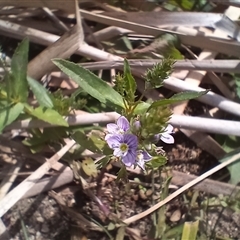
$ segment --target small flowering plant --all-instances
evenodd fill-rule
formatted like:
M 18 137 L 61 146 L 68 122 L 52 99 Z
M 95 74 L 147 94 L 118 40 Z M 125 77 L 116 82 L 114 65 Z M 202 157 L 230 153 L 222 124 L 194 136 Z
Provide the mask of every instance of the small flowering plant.
M 150 102 L 142 101 L 146 92 L 152 89 L 162 87 L 165 79 L 170 75 L 174 62 L 168 58 L 147 71 L 144 78 L 145 82 L 145 89 L 140 97 L 137 93 L 137 85 L 135 80 L 131 73 L 130 67 L 128 61 L 124 59 L 124 67 L 122 76 L 117 74 L 114 88 L 110 87 L 106 82 L 100 79 L 94 74 L 78 65 L 64 60 L 54 60 L 54 63 L 64 72 L 77 82 L 82 89 L 102 103 L 118 112 L 120 116 L 115 123 L 108 123 L 103 136 L 97 137 L 93 134 L 88 134 L 87 139 L 82 137 L 82 132 L 75 132 L 72 137 L 81 145 L 94 152 L 105 155 L 99 166 L 104 167 L 110 161 L 118 161 L 122 167 L 119 173 L 119 178 L 126 178 L 126 167 L 139 167 L 144 171 L 148 169 L 155 169 L 164 165 L 167 160 L 164 152 L 162 148 L 158 143 L 163 142 L 170 144 L 174 144 L 173 130 L 173 126 L 168 123 L 172 114 L 169 105 L 180 101 L 189 100 L 201 96 L 207 92 L 187 92 L 175 94 L 171 98 Z

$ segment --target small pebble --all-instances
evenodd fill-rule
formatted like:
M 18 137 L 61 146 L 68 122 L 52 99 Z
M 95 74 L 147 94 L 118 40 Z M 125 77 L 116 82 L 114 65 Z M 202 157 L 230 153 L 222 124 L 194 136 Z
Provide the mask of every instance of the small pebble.
M 142 190 L 139 190 L 139 195 L 141 199 L 146 200 L 147 198 L 146 194 L 145 194 L 144 190 L 140 189 Z
M 37 221 L 41 223 L 45 222 L 44 221 L 44 219 L 40 216 L 36 218 Z
M 41 232 L 44 233 L 48 233 L 49 232 L 49 228 L 47 224 L 43 224 L 41 228 Z
M 146 196 L 148 196 L 148 197 L 152 195 L 153 192 L 152 189 L 148 189 L 146 192 Z
M 170 218 L 171 223 L 172 222 L 176 222 L 180 220 L 181 218 L 181 211 L 179 210 L 177 210 L 173 212 Z

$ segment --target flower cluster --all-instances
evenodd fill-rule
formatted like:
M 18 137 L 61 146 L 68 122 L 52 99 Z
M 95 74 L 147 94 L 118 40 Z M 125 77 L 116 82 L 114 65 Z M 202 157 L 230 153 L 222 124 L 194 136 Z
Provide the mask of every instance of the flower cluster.
M 124 165 L 128 167 L 135 166 L 137 165 L 145 171 L 145 163 L 151 160 L 152 156 L 144 149 L 139 146 L 139 140 L 136 135 L 131 133 L 130 128 L 130 124 L 128 120 L 123 116 L 122 116 L 117 120 L 116 124 L 111 123 L 107 125 L 108 134 L 105 137 L 106 142 L 111 149 L 113 149 L 113 155 L 121 159 Z M 157 135 L 155 137 L 157 141 L 160 139 L 167 143 L 174 143 L 174 138 L 170 134 L 172 133 L 173 129 L 172 125 L 168 125 L 165 132 Z M 135 129 L 140 127 L 140 121 L 135 121 L 134 126 L 135 124 Z

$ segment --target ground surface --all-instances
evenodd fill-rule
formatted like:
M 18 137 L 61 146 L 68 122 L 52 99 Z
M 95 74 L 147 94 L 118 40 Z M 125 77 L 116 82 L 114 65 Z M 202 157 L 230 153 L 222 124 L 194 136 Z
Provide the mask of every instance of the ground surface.
M 9 230 L 12 240 L 23 239 L 23 229 L 21 225 L 20 219 L 22 219 L 28 235 L 29 239 L 42 240 L 70 239 L 76 229 L 80 231 L 80 235 L 89 239 L 110 239 L 107 235 L 98 231 L 87 230 L 84 232 L 81 225 L 81 221 L 77 221 L 69 216 L 59 205 L 56 201 L 45 193 L 33 198 L 24 199 L 20 201 L 8 212 L 4 215 L 3 220 Z M 124 184 L 117 184 L 115 180 L 110 177 L 105 176 L 102 180 L 102 184 L 100 189 L 92 189 L 93 193 L 99 196 L 101 200 L 111 213 L 115 213 L 120 219 L 125 219 L 145 210 L 151 205 L 152 199 L 159 199 L 159 192 L 152 193 L 151 184 L 145 187 L 144 193 L 139 186 L 134 184 L 127 191 Z M 176 144 L 166 147 L 169 160 L 168 165 L 179 171 L 188 172 L 197 175 L 205 171 L 217 163 L 214 158 L 200 149 L 191 141 L 186 138 L 181 132 L 175 134 Z M 69 184 L 69 194 L 65 192 L 62 198 L 75 212 L 80 213 L 88 219 L 93 219 L 102 225 L 107 226 L 110 222 L 96 204 L 81 190 L 80 185 Z M 237 239 L 240 234 L 239 226 L 240 222 L 240 214 L 228 209 L 222 213 L 215 231 L 219 236 Z M 194 220 L 194 215 L 188 216 L 188 209 L 184 202 L 182 197 L 180 197 L 167 205 L 167 221 L 169 226 L 175 226 L 183 221 L 189 221 Z M 151 217 L 148 216 L 130 225 L 141 237 L 145 236 L 149 233 L 152 223 Z M 208 218 L 202 223 L 203 229 L 208 229 L 209 234 L 217 221 L 222 209 L 221 207 L 215 208 L 209 211 Z M 142 182 L 151 183 L 151 177 L 141 177 Z M 114 174 L 119 170 L 112 168 L 109 172 Z M 205 195 L 201 192 L 199 199 L 203 199 Z M 114 238 L 116 231 L 109 231 Z M 55 192 L 64 192 L 62 188 Z M 139 176 L 131 175 L 131 179 Z M 199 212 L 195 210 L 195 214 L 199 216 Z

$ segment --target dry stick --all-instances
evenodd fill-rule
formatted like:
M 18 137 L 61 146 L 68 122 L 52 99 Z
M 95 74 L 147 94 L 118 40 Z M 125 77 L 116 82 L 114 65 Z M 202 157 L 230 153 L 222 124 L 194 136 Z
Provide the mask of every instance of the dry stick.
M 221 194 L 230 196 L 234 192 L 240 192 L 240 187 L 232 185 L 227 183 L 209 179 L 204 179 L 203 181 L 192 187 L 195 189 L 201 191 L 203 191 L 210 194 L 217 195 Z M 171 183 L 179 186 L 183 186 L 193 180 L 197 178 L 197 176 L 180 172 L 176 171 L 173 171 L 172 174 L 173 174 L 173 178 L 171 179 Z
M 187 70 L 198 71 L 196 70 L 207 71 L 220 72 L 224 73 L 229 72 L 236 73 L 240 73 L 240 61 L 238 60 L 178 60 L 174 63 L 173 68 L 173 70 Z M 109 69 L 116 68 L 121 69 L 119 68 L 123 68 L 123 60 L 121 61 L 104 61 L 85 63 L 81 63 L 80 65 L 90 70 Z M 147 70 L 147 68 L 152 68 L 155 64 L 163 62 L 161 61 L 163 60 L 149 59 L 130 59 L 128 60 L 130 67 L 141 68 L 143 68 Z
M 240 104 L 239 104 L 219 95 L 209 91 L 208 93 L 196 99 L 199 101 L 214 107 L 217 107 L 222 110 L 237 116 L 240 116 Z M 198 92 L 206 90 L 200 87 L 193 86 L 188 84 L 183 81 L 173 77 L 170 77 L 164 81 L 164 86 L 169 89 L 173 91 L 179 92 L 184 91 L 193 91 Z
M 1 200 L 0 201 L 0 217 L 1 217 L 19 200 L 33 187 L 36 183 L 52 166 L 53 165 L 75 144 L 75 143 L 74 139 L 67 144 L 60 150 L 55 154 L 46 162 L 41 166 L 32 174 L 22 182 L 15 188 L 10 192 Z
M 210 176 L 216 172 L 233 163 L 240 159 L 240 153 L 237 154 L 225 162 L 219 165 L 208 171 L 192 181 L 188 183 L 184 186 L 177 190 L 172 194 L 167 197 L 162 201 L 151 207 L 145 211 L 139 214 L 133 216 L 123 221 L 124 223 L 129 224 L 138 220 L 150 214 L 161 207 L 169 202 L 185 191 L 202 181 L 206 178 Z
M 239 116 L 240 114 L 240 105 L 224 98 L 216 94 L 209 92 L 208 94 L 201 98 L 205 103 L 210 104 L 223 110 Z M 100 50 L 90 46 L 85 43 L 83 43 L 77 52 L 77 53 L 86 57 L 89 57 L 96 60 L 122 60 L 122 58 L 113 55 Z M 11 24 L 4 22 L 4 25 L 1 25 L 2 21 L 0 19 L 0 29 L 4 29 L 4 31 L 8 31 L 13 30 L 18 34 L 22 36 L 24 31 L 28 33 L 30 38 L 36 41 L 41 42 L 39 39 L 43 36 L 37 37 L 36 34 L 42 34 L 41 30 L 40 31 L 31 30 L 33 32 L 29 32 L 30 30 L 31 29 L 22 27 L 21 31 L 19 31 L 19 25 L 15 24 Z M 194 89 L 178 79 L 174 78 L 174 82 L 172 77 L 164 82 L 165 87 L 173 90 L 174 89 L 179 91 L 186 90 L 200 91 L 204 89 L 198 88 Z M 56 35 L 43 33 L 45 36 L 40 40 L 43 40 L 49 44 L 53 41 L 52 40 L 58 38 Z M 133 67 L 132 72 L 141 76 L 145 73 L 143 69 L 134 69 Z M 178 82 L 178 88 L 175 87 L 176 82 Z M 207 102 L 203 100 L 207 100 Z
M 196 130 L 204 132 L 208 132 L 222 134 L 240 136 L 240 121 L 235 121 L 216 119 L 212 119 L 200 117 L 196 117 L 177 115 L 172 115 L 172 116 L 169 122 L 176 127 L 188 129 Z M 119 116 L 119 114 L 114 112 L 108 112 L 106 113 L 98 113 L 90 114 L 90 113 L 67 117 L 64 119 L 68 122 L 69 126 L 84 125 L 96 123 L 105 123 L 114 122 Z M 6 130 L 16 129 L 33 128 L 44 128 L 58 126 L 56 125 L 52 125 L 46 122 L 39 120 L 24 120 L 22 121 L 15 122 L 10 125 L 6 127 Z
M 57 27 L 58 25 L 58 28 L 64 32 L 69 30 L 69 29 L 62 21 L 58 19 L 54 13 L 48 8 L 46 7 L 41 8 L 43 9 L 43 10 L 46 14 L 56 25 Z
M 51 166 L 51 168 L 60 172 L 56 175 L 58 176 L 54 176 L 47 178 L 41 179 L 22 197 L 24 198 L 36 195 L 42 192 L 43 191 L 45 191 L 59 187 L 68 183 L 72 182 L 74 177 L 71 168 L 58 162 L 55 163 L 55 164 Z M 13 141 L 7 139 L 1 136 L 0 135 L 0 140 L 1 144 L 0 147 L 0 151 L 8 154 L 9 155 L 17 155 L 17 156 L 21 155 L 30 159 L 36 160 L 36 161 L 41 163 L 45 163 L 47 160 L 46 158 L 37 154 L 30 154 L 30 153 L 29 149 L 24 146 L 20 143 Z M 32 174 L 32 172 L 28 174 Z
M 30 190 L 26 192 L 26 194 L 21 198 L 27 198 L 35 196 L 43 192 L 51 190 L 62 186 L 72 182 L 74 178 L 73 172 L 72 169 L 68 168 L 67 167 L 64 171 L 59 174 L 55 176 L 45 178 L 41 179 L 37 182 L 35 184 Z
M 53 34 L 48 33 L 31 28 L 25 27 L 11 22 L 0 20 L 0 29 L 3 35 L 14 37 L 21 39 L 27 35 L 33 42 L 44 45 L 48 45 L 56 41 L 60 37 Z M 187 36 L 184 34 L 182 34 L 181 37 L 182 42 L 187 45 L 195 46 L 199 47 L 208 48 L 214 51 L 218 51 L 229 55 L 236 56 L 240 56 L 239 47 L 240 47 L 240 43 L 231 41 L 227 41 L 223 39 L 215 39 L 211 37 L 197 36 Z M 137 31 L 141 33 L 146 34 L 157 36 L 161 33 L 160 29 L 138 24 L 138 28 L 135 29 L 135 23 L 133 31 Z M 127 23 L 125 27 L 129 30 L 130 23 Z M 104 60 L 114 60 L 109 58 L 103 59 Z M 120 57 L 116 60 L 122 60 Z M 117 21 L 114 18 L 113 21 Z M 99 58 L 95 60 L 100 60 Z M 102 17 L 101 15 L 98 16 Z
M 216 157 L 221 157 L 223 156 L 225 151 L 223 149 L 216 140 L 215 140 L 210 136 L 204 133 L 199 132 L 195 132 L 188 130 L 184 129 L 180 129 L 185 135 L 191 139 L 199 146 L 199 143 L 204 144 L 204 149 L 211 154 Z M 205 71 L 190 71 L 185 80 L 188 84 L 194 86 L 198 86 L 207 72 Z M 215 73 L 211 72 L 207 73 L 211 78 L 213 82 L 219 89 L 223 94 L 226 97 L 232 100 L 232 92 L 222 83 L 221 79 L 219 79 Z M 217 52 L 212 52 L 205 49 L 200 54 L 198 58 L 200 60 L 207 60 L 212 58 L 216 58 Z M 183 114 L 184 110 L 187 106 L 187 102 L 183 102 L 174 107 L 173 113 L 177 114 Z M 239 13 L 235 14 L 235 8 L 228 8 L 228 9 L 225 13 L 227 16 L 233 20 L 238 19 L 239 15 Z M 223 35 L 222 32 L 217 29 L 214 31 L 214 35 L 215 35 L 219 37 Z M 212 154 L 217 153 L 217 156 Z M 201 143 L 200 141 L 201 138 Z
M 16 163 L 12 166 L 10 166 L 10 168 L 8 172 L 6 173 L 9 174 L 5 176 L 1 182 L 0 187 L 0 201 L 5 196 L 11 187 L 15 180 L 18 176 L 17 174 L 20 170 L 22 166 L 23 162 L 24 161 L 17 161 L 16 159 Z

